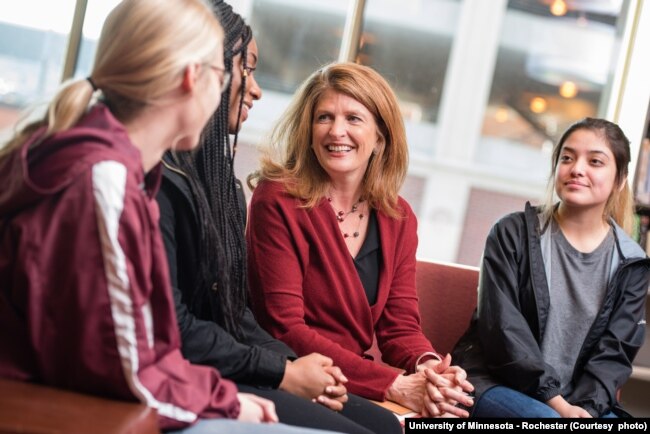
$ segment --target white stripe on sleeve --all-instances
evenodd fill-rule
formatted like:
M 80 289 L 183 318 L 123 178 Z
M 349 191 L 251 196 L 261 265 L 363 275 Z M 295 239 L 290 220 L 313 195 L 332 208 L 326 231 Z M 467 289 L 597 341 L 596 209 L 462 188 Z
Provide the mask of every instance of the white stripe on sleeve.
M 138 376 L 139 360 L 133 304 L 125 254 L 118 240 L 120 219 L 124 206 L 127 170 L 124 165 L 115 161 L 104 161 L 94 165 L 92 172 L 93 189 L 102 251 L 113 320 L 122 367 L 128 384 L 135 396 L 147 405 L 157 409 L 159 414 L 168 418 L 190 423 L 197 419 L 197 414 L 171 404 L 158 401 L 145 386 L 140 383 Z M 151 346 L 153 339 L 151 312 L 144 310 L 145 324 L 148 342 Z

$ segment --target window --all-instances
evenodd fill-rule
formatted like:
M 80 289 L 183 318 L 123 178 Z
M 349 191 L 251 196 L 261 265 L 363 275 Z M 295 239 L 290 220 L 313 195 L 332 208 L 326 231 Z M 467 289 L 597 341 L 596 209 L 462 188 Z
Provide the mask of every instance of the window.
M 93 65 L 95 53 L 103 24 L 105 19 L 109 13 L 119 2 L 119 0 L 89 0 L 87 5 L 82 34 L 83 34 L 81 42 L 76 66 L 74 74 L 74 78 L 83 78 L 89 75 Z
M 243 178 L 258 167 L 257 145 L 265 145 L 264 139 L 288 103 L 299 84 L 316 69 L 338 59 L 345 46 L 358 46 L 357 61 L 375 68 L 389 81 L 399 97 L 410 148 L 409 174 L 402 192 L 419 216 L 419 257 L 477 265 L 487 231 L 496 217 L 522 208 L 524 200 L 537 200 L 543 194 L 549 169 L 549 150 L 566 127 L 583 116 L 604 116 L 619 123 L 633 143 L 633 158 L 637 153 L 650 92 L 650 64 L 646 61 L 650 46 L 650 9 L 640 0 L 372 0 L 227 0 L 250 24 L 258 41 L 260 60 L 255 74 L 265 96 L 256 104 L 240 134 L 240 146 L 235 163 L 237 176 Z M 0 22 L 0 140 L 26 106 L 47 99 L 60 83 L 75 3 L 85 0 L 21 0 L 4 9 Z M 88 0 L 81 45 L 74 76 L 80 78 L 89 75 L 102 22 L 118 0 Z M 357 41 L 352 35 L 343 40 L 346 23 L 355 11 L 361 14 L 362 30 Z
M 361 38 L 358 59 L 360 63 L 373 67 L 388 80 L 400 99 L 405 120 L 414 123 L 422 122 L 432 124 L 437 122 L 441 96 L 444 85 L 451 46 L 457 29 L 460 8 L 458 1 L 446 0 L 435 0 L 412 2 L 405 2 L 398 0 L 369 0 L 367 4 L 363 33 Z
M 338 58 L 348 4 L 348 0 L 323 1 L 313 0 L 254 0 L 246 20 L 254 30 L 260 54 L 260 64 L 255 74 L 263 90 L 292 94 L 309 75 L 323 65 Z
M 48 0 L 23 0 L 3 7 L 0 24 L 0 138 L 5 138 L 25 108 L 45 100 L 54 93 L 60 83 L 67 44 L 67 36 L 69 32 L 75 7 L 75 0 L 62 0 L 55 2 Z
M 240 178 L 244 178 L 258 167 L 259 157 L 256 146 L 269 130 L 287 106 L 297 87 L 313 72 L 325 64 L 338 59 L 344 27 L 350 0 L 239 0 L 230 2 L 236 11 L 241 14 L 252 28 L 258 45 L 259 61 L 255 76 L 263 92 L 263 98 L 256 102 L 248 120 L 240 132 L 240 142 L 235 163 L 235 172 Z M 247 187 L 245 192 L 250 193 Z
M 573 2 L 556 1 L 547 5 L 521 0 L 510 0 L 503 20 L 490 95 L 482 126 L 482 139 L 475 156 L 477 160 L 494 166 L 515 165 L 542 180 L 547 174 L 548 165 L 538 165 L 539 160 L 547 161 L 550 150 L 563 131 L 576 120 L 588 116 L 604 116 L 602 108 L 609 94 L 608 89 L 620 52 L 622 23 L 620 17 L 623 1 Z

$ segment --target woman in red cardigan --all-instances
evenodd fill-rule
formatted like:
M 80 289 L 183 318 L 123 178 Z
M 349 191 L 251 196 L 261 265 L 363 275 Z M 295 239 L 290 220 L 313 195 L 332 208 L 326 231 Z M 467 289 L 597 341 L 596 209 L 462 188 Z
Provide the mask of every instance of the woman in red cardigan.
M 472 406 L 472 401 L 466 393 L 472 390 L 463 369 L 450 365 L 450 357 L 439 356 L 422 333 L 415 284 L 416 249 L 417 245 L 416 218 L 408 204 L 397 194 L 407 173 L 408 153 L 405 132 L 396 97 L 385 80 L 371 68 L 349 63 L 327 65 L 307 79 L 273 133 L 272 144 L 285 149 L 282 161 L 265 158 L 260 171 L 251 177 L 257 184 L 252 198 L 247 236 L 249 247 L 249 273 L 253 307 L 261 324 L 300 355 L 318 352 L 331 357 L 349 379 L 348 391 L 371 399 L 395 401 L 428 417 L 447 413 L 467 418 L 468 413 L 455 405 Z M 373 362 L 367 353 L 376 335 L 385 362 L 405 372 Z

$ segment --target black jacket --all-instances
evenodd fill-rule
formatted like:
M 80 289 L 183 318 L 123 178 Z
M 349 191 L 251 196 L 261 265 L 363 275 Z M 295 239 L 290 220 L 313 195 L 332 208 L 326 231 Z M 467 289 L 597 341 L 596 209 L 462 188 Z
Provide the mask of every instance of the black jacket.
M 468 372 L 469 380 L 475 385 L 477 397 L 494 385 L 504 385 L 544 402 L 561 393 L 559 380 L 554 368 L 544 362 L 540 348 L 548 316 L 550 300 L 541 244 L 544 233 L 540 226 L 537 210 L 527 203 L 525 211 L 508 215 L 495 224 L 487 239 L 480 276 L 478 306 L 469 329 L 454 349 L 454 360 Z M 601 308 L 581 348 L 573 373 L 572 382 L 563 395 L 568 402 L 583 408 L 594 416 L 621 409 L 616 399 L 616 392 L 628 379 L 632 370 L 632 361 L 644 341 L 645 331 L 645 305 L 650 275 L 650 261 L 643 250 L 613 222 L 616 244 L 614 262 L 618 267 L 612 276 Z
M 242 323 L 243 338 L 239 341 L 215 322 L 218 318 L 211 318 L 210 301 L 205 299 L 205 308 L 200 311 L 191 311 L 185 301 L 196 288 L 196 277 L 199 271 L 198 262 L 198 232 L 196 211 L 189 184 L 184 175 L 164 167 L 162 186 L 157 197 L 160 210 L 160 226 L 166 249 L 169 265 L 177 318 L 181 334 L 183 355 L 193 363 L 213 366 L 219 370 L 223 376 L 236 382 L 253 386 L 277 388 L 283 378 L 287 359 L 296 357 L 289 347 L 272 337 L 260 327 L 250 310 L 246 309 Z

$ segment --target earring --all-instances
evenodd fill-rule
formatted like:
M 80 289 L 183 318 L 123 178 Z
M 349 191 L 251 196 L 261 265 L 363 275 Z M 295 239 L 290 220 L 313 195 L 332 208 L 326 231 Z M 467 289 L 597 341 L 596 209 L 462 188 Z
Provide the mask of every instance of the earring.
M 376 148 L 374 148 L 372 152 L 373 155 L 377 155 L 378 153 L 378 149 Z

